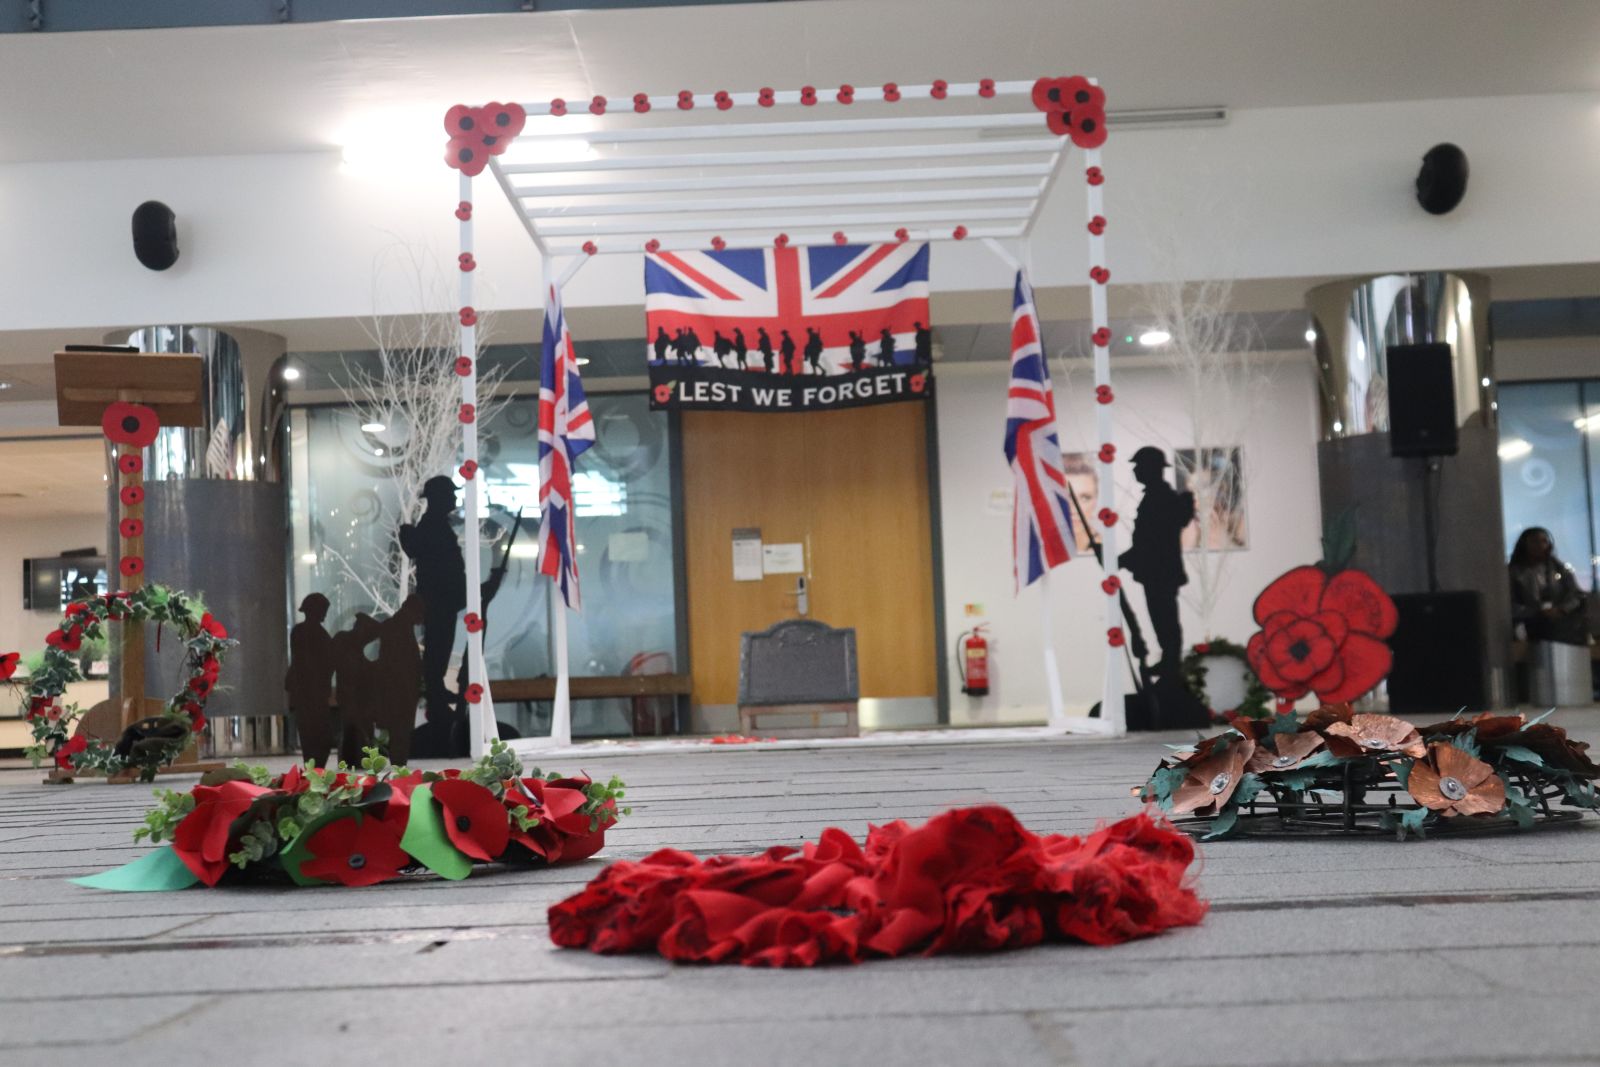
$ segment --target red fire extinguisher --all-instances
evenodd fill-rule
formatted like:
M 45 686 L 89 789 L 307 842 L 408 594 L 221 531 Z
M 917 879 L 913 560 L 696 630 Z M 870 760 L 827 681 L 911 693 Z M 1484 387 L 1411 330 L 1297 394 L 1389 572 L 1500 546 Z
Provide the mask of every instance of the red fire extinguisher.
M 988 643 L 983 634 L 987 624 L 980 624 L 972 630 L 958 635 L 958 651 L 957 664 L 962 683 L 962 692 L 972 696 L 986 696 L 989 692 L 989 658 Z

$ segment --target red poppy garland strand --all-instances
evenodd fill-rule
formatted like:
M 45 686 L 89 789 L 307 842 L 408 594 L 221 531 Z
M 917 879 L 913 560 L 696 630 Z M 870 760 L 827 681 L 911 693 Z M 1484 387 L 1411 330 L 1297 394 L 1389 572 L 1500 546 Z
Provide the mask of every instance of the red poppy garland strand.
M 158 791 L 160 805 L 148 813 L 134 839 L 171 844 L 116 871 L 85 879 L 85 884 L 110 888 L 155 888 L 129 882 L 159 872 L 162 888 L 210 887 L 234 880 L 286 880 L 298 885 L 368 886 L 426 869 L 452 880 L 467 877 L 476 865 L 486 863 L 552 864 L 585 859 L 604 847 L 606 831 L 630 810 L 617 806 L 624 793 L 623 782 L 525 773 L 519 759 L 498 739 L 472 768 L 419 772 L 392 765 L 376 748 L 367 748 L 360 767 L 295 767 L 280 775 L 242 764 L 206 775 L 190 792 Z
M 46 636 L 42 665 L 28 676 L 24 713 L 31 727 L 32 743 L 24 750 L 36 767 L 48 758 L 64 771 L 115 774 L 136 766 L 143 780 L 152 780 L 160 767 L 170 764 L 205 726 L 204 706 L 219 681 L 222 657 L 235 644 L 222 624 L 184 593 L 152 584 L 136 590 L 83 599 L 67 605 L 58 627 Z M 174 626 L 184 643 L 185 682 L 167 702 L 161 714 L 137 722 L 113 745 L 72 730 L 81 713 L 77 706 L 61 703 L 68 685 L 84 679 L 79 660 L 84 641 L 97 641 L 108 636 L 108 622 L 151 621 Z
M 916 828 L 901 821 L 870 829 L 864 846 L 836 827 L 799 849 L 775 847 L 756 857 L 718 856 L 706 860 L 672 849 L 608 866 L 579 893 L 550 908 L 551 939 L 558 945 L 607 953 L 654 951 L 673 961 L 804 967 L 920 952 L 995 951 L 1059 940 L 1108 945 L 1200 922 L 1206 910 L 1187 878 L 1196 850 L 1187 837 L 1141 813 L 1084 837 L 1032 834 L 1004 807 L 953 809 Z

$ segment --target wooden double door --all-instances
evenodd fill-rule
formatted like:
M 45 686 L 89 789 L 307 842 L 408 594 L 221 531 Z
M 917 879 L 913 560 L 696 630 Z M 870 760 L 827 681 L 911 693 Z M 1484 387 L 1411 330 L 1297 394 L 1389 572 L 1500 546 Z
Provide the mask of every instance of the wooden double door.
M 796 616 L 796 574 L 770 574 L 753 581 L 734 580 L 733 531 L 758 527 L 764 544 L 801 544 L 809 604 L 807 616 L 834 627 L 855 627 L 862 698 L 927 698 L 931 724 L 937 704 L 937 655 L 926 404 L 912 402 L 835 411 L 782 414 L 686 412 L 682 418 L 686 575 L 693 697 L 695 705 L 731 705 L 737 702 L 740 635 Z

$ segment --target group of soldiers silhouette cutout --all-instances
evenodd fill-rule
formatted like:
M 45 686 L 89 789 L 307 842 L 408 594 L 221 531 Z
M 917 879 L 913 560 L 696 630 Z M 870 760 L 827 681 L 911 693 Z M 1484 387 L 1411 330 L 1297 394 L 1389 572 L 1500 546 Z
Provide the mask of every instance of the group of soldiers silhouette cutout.
M 758 353 L 766 374 L 825 375 L 829 373 L 822 361 L 826 346 L 819 330 L 813 327 L 805 327 L 806 338 L 802 348 L 788 329 L 780 329 L 776 346 L 766 327 L 755 327 L 755 346 L 750 345 L 742 327 L 735 326 L 728 337 L 719 329 L 714 330 L 710 351 L 712 364 L 723 369 L 750 370 L 750 353 Z M 677 328 L 674 335 L 669 335 L 665 327 L 658 325 L 652 344 L 654 363 L 663 365 L 698 366 L 706 349 L 700 336 L 693 326 Z M 890 327 L 883 327 L 879 333 L 874 361 L 879 368 L 896 366 L 896 338 Z M 849 370 L 856 373 L 867 368 L 868 343 L 860 330 L 849 330 Z M 914 352 L 916 363 L 927 364 L 932 358 L 932 331 L 919 321 L 914 323 Z
M 427 480 L 421 493 L 427 505 L 419 522 L 399 527 L 400 546 L 415 565 L 416 590 L 388 620 L 358 612 L 350 629 L 330 636 L 324 625 L 331 603 L 322 593 L 309 593 L 299 606 L 304 618 L 290 632 L 290 662 L 285 685 L 306 761 L 324 766 L 336 741 L 341 759 L 357 762 L 362 747 L 374 743 L 378 731 L 387 732 L 389 757 L 399 764 L 410 758 L 441 758 L 467 755 L 466 655 L 462 660 L 454 693 L 445 685 L 460 616 L 467 604 L 465 561 L 450 520 L 456 508 L 456 485 L 443 474 Z M 501 560 L 481 587 L 482 616 L 487 627 L 488 606 L 501 586 L 509 562 L 509 548 L 520 527 L 520 513 Z M 425 704 L 425 723 L 415 726 L 419 691 Z M 377 642 L 377 660 L 368 659 L 365 649 Z M 516 736 L 508 725 L 500 724 L 501 737 Z M 415 632 L 423 629 L 420 650 Z

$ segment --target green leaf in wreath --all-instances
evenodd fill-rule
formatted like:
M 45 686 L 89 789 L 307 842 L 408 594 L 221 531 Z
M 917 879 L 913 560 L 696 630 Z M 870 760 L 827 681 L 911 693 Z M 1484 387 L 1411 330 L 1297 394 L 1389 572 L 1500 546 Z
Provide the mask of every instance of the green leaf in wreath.
M 155 849 L 140 858 L 122 866 L 95 874 L 70 880 L 75 884 L 92 888 L 120 891 L 166 891 L 184 889 L 197 883 L 200 879 L 187 868 L 172 848 L 164 846 Z
M 1425 826 L 1432 812 L 1423 806 L 1402 813 L 1399 820 L 1400 833 L 1402 840 L 1407 832 L 1411 833 L 1420 838 L 1425 837 Z
M 1537 767 L 1545 767 L 1545 761 L 1536 752 L 1523 746 L 1509 745 L 1499 749 L 1500 754 L 1504 758 L 1516 761 Z
M 458 880 L 466 878 L 472 870 L 472 860 L 455 848 L 449 839 L 438 804 L 433 800 L 429 783 L 417 787 L 411 795 L 407 827 L 400 843 L 403 850 L 430 870 L 444 878 Z
M 1238 809 L 1230 807 L 1216 816 L 1213 821 L 1211 830 L 1203 836 L 1201 840 L 1212 840 L 1226 836 L 1235 829 L 1238 819 Z

